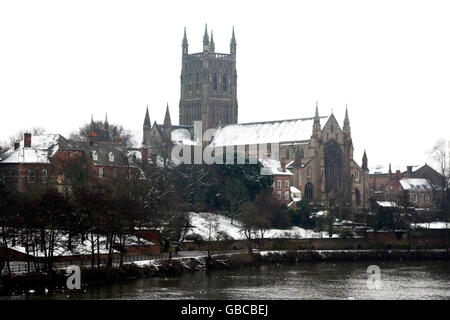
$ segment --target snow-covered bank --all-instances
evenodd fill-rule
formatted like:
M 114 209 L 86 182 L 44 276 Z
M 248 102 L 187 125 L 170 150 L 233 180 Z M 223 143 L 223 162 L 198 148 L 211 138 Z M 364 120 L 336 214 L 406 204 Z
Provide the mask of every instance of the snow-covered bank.
M 190 213 L 191 219 L 191 223 L 193 227 L 188 234 L 198 234 L 204 239 L 208 239 L 210 222 L 213 221 L 212 225 L 217 223 L 217 229 L 212 228 L 211 236 L 214 240 L 218 232 L 226 233 L 230 237 L 236 240 L 246 239 L 244 235 L 241 231 L 241 224 L 235 219 L 231 225 L 231 218 L 212 213 L 195 213 Z M 289 229 L 269 229 L 264 234 L 264 238 L 290 238 L 294 239 L 303 238 L 328 238 L 328 232 L 315 232 L 315 231 L 295 226 Z M 337 237 L 337 235 L 333 235 L 333 237 Z

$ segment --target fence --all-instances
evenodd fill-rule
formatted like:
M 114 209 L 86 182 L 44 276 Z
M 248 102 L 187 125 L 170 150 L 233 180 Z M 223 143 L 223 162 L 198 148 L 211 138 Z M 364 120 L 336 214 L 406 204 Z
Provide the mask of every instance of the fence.
M 11 273 L 23 273 L 32 272 L 36 271 L 43 270 L 45 265 L 43 262 L 37 262 L 31 261 L 29 262 L 17 261 L 10 262 L 10 267 Z M 76 265 L 83 269 L 83 267 L 90 268 L 91 266 L 91 259 L 80 259 L 74 260 L 68 259 L 65 261 L 60 262 L 56 262 L 52 265 L 54 269 L 62 269 L 72 265 Z M 155 255 L 129 255 L 123 256 L 123 263 L 127 263 L 131 262 L 149 260 L 159 260 L 163 257 L 159 254 Z M 120 266 L 120 258 L 112 258 L 112 266 Z M 104 258 L 100 260 L 100 266 L 106 266 L 108 260 Z M 1 272 L 1 274 L 5 274 L 8 272 L 7 267 L 5 262 L 5 266 Z M 94 268 L 98 267 L 98 261 L 96 256 L 94 263 Z

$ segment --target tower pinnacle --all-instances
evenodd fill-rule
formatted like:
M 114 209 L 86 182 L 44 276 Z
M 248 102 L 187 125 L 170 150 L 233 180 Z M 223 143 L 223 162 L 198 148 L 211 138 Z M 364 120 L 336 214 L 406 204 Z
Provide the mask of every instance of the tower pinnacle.
M 344 118 L 344 120 L 343 131 L 346 132 L 350 133 L 350 123 L 348 115 L 348 109 L 346 104 L 345 120 Z
M 205 30 L 203 40 L 203 49 L 204 51 L 208 51 L 209 49 L 209 38 L 207 28 L 207 24 L 205 24 Z

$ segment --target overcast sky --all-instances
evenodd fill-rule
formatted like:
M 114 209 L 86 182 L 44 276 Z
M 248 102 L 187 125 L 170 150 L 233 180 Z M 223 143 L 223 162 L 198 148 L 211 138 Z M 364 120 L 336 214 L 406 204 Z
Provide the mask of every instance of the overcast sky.
M 190 53 L 201 51 L 204 25 L 214 32 L 216 51 L 228 53 L 232 28 L 234 24 L 237 43 L 239 122 L 274 120 L 313 116 L 316 100 L 321 115 L 329 115 L 332 111 L 342 124 L 347 103 L 357 163 L 366 148 L 370 166 L 380 163 L 419 164 L 429 161 L 427 152 L 438 138 L 449 138 L 450 92 L 450 1 L 360 1 L 231 1 L 93 1 L 34 1 L 0 1 L 0 141 L 4 141 L 20 129 L 36 126 L 46 127 L 48 133 L 59 133 L 66 136 L 94 116 L 96 120 L 104 119 L 106 112 L 111 123 L 121 124 L 128 130 L 142 130 L 145 107 L 149 105 L 151 121 L 163 122 L 165 103 L 169 103 L 173 123 L 178 123 L 179 83 L 181 67 L 181 44 L 184 26 L 187 30 Z

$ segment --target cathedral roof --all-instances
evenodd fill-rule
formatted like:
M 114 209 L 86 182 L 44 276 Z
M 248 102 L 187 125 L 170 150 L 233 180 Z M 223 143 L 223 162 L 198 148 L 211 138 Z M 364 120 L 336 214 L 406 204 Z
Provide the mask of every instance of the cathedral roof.
M 285 120 L 262 122 L 258 122 L 228 125 L 221 127 L 217 132 L 210 146 L 250 145 L 251 144 L 276 143 L 298 141 L 309 141 L 311 137 L 313 128 L 314 118 L 304 118 Z M 323 126 L 328 118 L 328 116 L 320 117 L 321 126 L 322 124 Z

